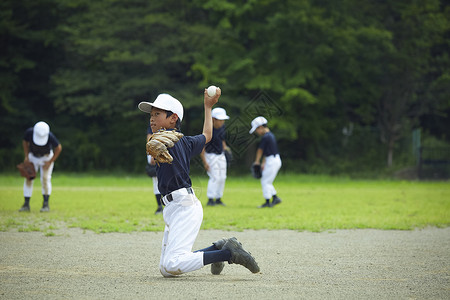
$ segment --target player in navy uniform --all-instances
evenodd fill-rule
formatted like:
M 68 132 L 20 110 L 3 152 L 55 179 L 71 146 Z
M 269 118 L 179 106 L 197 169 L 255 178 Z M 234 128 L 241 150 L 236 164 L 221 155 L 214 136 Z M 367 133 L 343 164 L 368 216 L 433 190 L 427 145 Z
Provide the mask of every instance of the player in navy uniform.
M 155 214 L 162 214 L 163 209 L 161 200 L 162 196 L 158 188 L 158 180 L 156 176 L 154 177 L 152 177 L 153 189 L 157 204 L 157 208 L 155 212 Z M 150 165 L 155 165 L 156 163 L 154 159 L 149 155 L 147 155 L 147 160 Z M 152 131 L 150 126 L 148 126 L 147 133 L 147 142 L 148 140 L 152 134 Z
M 54 163 L 62 151 L 62 147 L 60 143 L 53 133 L 51 132 L 48 124 L 42 121 L 37 123 L 32 127 L 28 128 L 25 132 L 22 144 L 24 151 L 24 160 L 32 162 L 35 168 L 35 170 L 40 172 L 40 178 L 42 186 L 43 201 L 43 205 L 40 212 L 49 212 L 49 199 L 52 189 L 51 179 Z M 29 204 L 33 189 L 33 184 L 34 180 L 25 179 L 23 187 L 24 203 L 19 212 L 29 212 L 30 208 Z
M 202 161 L 209 177 L 207 192 L 208 201 L 207 205 L 211 206 L 218 205 L 225 205 L 222 200 L 227 174 L 227 163 L 224 151 L 228 149 L 225 140 L 225 120 L 229 120 L 229 116 L 226 113 L 225 109 L 217 107 L 212 110 L 213 126 L 213 133 L 211 141 L 207 144 L 201 154 Z
M 160 261 L 160 272 L 165 277 L 174 276 L 199 269 L 206 265 L 211 264 L 211 272 L 218 275 L 224 267 L 224 261 L 243 265 L 254 273 L 259 272 L 259 267 L 254 259 L 235 238 L 223 239 L 214 242 L 212 246 L 192 253 L 192 248 L 199 231 L 203 217 L 203 209 L 191 186 L 191 180 L 189 176 L 190 168 L 190 159 L 194 156 L 200 154 L 205 144 L 211 140 L 212 134 L 212 122 L 211 111 L 212 107 L 218 100 L 222 91 L 217 87 L 216 95 L 212 97 L 208 96 L 206 88 L 204 92 L 204 106 L 205 116 L 202 134 L 194 136 L 184 136 L 168 150 L 173 159 L 172 163 L 157 163 L 158 188 L 163 196 L 162 201 L 165 206 L 163 216 L 165 224 Z M 150 124 L 153 133 L 161 129 L 170 130 L 179 130 L 183 116 L 183 106 L 178 100 L 167 94 L 160 94 L 153 103 L 145 102 L 139 103 L 139 109 L 150 114 Z
M 262 137 L 257 150 L 254 164 L 261 164 L 262 173 L 261 182 L 263 195 L 266 201 L 258 208 L 271 207 L 280 203 L 281 203 L 281 199 L 277 195 L 277 193 L 273 185 L 273 183 L 282 164 L 279 153 L 275 137 L 267 126 L 267 121 L 264 117 L 260 116 L 254 119 L 251 123 L 251 128 L 249 132 L 251 135 L 253 132 Z M 262 164 L 260 163 L 262 158 Z M 270 202 L 271 198 L 273 202 Z

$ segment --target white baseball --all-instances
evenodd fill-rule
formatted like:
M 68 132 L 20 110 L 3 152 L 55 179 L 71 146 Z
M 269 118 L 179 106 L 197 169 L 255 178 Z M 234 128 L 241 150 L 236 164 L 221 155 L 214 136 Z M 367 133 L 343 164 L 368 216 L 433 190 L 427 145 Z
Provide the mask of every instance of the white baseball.
M 216 91 L 217 87 L 213 85 L 212 85 L 207 88 L 207 92 L 208 96 L 212 97 L 216 95 Z

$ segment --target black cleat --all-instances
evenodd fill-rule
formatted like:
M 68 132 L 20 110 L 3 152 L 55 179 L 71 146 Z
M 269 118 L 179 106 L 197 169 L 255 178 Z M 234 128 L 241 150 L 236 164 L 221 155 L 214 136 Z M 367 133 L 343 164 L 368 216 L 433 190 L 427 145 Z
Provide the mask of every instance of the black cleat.
M 159 205 L 156 211 L 155 210 L 155 215 L 162 214 L 163 213 L 163 209 L 162 205 Z
M 224 262 L 217 262 L 211 264 L 211 273 L 214 275 L 219 275 L 223 269 L 225 265 Z M 219 250 L 221 250 L 226 242 L 229 240 L 225 238 L 220 239 L 220 240 L 213 242 L 214 246 Z
M 212 263 L 211 266 L 211 273 L 214 275 L 219 275 L 224 268 L 225 264 L 224 262 L 215 262 L 217 263 Z
M 262 205 L 258 206 L 258 208 L 272 207 L 272 204 L 270 202 L 266 202 Z
M 225 204 L 220 200 L 222 199 L 216 199 L 215 204 L 216 205 L 220 205 L 225 206 Z
M 25 203 L 19 210 L 19 212 L 30 212 L 30 208 L 29 205 L 25 205 Z
M 49 212 L 50 210 L 48 205 L 44 205 L 40 210 L 40 212 Z
M 219 250 L 220 250 L 224 247 L 223 246 L 228 240 L 227 238 L 223 238 L 214 242 L 213 243 L 215 247 Z
M 282 202 L 281 199 L 276 196 L 274 196 L 271 204 L 273 205 L 271 206 L 274 206 Z
M 253 257 L 250 253 L 243 249 L 242 244 L 234 237 L 229 239 L 223 246 L 221 250 L 229 250 L 231 253 L 231 258 L 229 263 L 235 264 L 239 264 L 249 269 L 252 273 L 256 273 L 260 272 L 260 268 Z

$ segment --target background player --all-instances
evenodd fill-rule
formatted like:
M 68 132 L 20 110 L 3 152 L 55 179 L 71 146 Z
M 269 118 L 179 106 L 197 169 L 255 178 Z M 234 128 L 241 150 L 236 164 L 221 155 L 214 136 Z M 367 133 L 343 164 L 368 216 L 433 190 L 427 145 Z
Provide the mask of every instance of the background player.
M 158 180 L 156 176 L 152 176 L 153 189 L 156 200 L 157 206 L 157 210 L 156 208 L 155 214 L 162 214 L 163 209 L 161 199 L 162 197 L 160 191 L 159 193 L 158 184 Z M 154 166 L 156 163 L 154 159 L 149 155 L 147 155 L 147 160 L 150 165 Z M 147 133 L 147 137 L 146 141 L 148 141 L 148 140 L 152 134 L 152 131 L 150 126 L 148 126 Z
M 49 212 L 49 200 L 52 190 L 51 178 L 54 165 L 54 163 L 62 151 L 62 147 L 55 135 L 51 132 L 48 124 L 42 121 L 40 121 L 25 131 L 24 137 L 22 142 L 24 153 L 24 160 L 33 163 L 36 171 L 40 170 L 40 178 L 42 186 L 43 204 L 40 212 Z M 29 202 L 32 195 L 34 178 L 33 180 L 25 179 L 23 187 L 24 203 L 19 212 L 29 212 L 30 210 Z
M 207 192 L 208 201 L 207 205 L 211 206 L 218 205 L 224 205 L 221 199 L 222 198 L 225 185 L 227 169 L 227 163 L 224 151 L 229 149 L 228 148 L 225 141 L 225 120 L 229 120 L 229 116 L 226 113 L 225 109 L 217 107 L 213 109 L 211 114 L 213 119 L 213 132 L 211 141 L 207 143 L 201 154 L 202 161 L 209 177 Z
M 267 121 L 264 117 L 260 116 L 254 119 L 251 123 L 251 128 L 249 132 L 251 135 L 254 131 L 258 136 L 262 136 L 262 138 L 257 149 L 254 164 L 261 164 L 262 173 L 261 182 L 263 195 L 266 201 L 263 205 L 259 206 L 260 208 L 267 207 L 271 207 L 280 203 L 281 203 L 281 199 L 277 195 L 277 193 L 273 185 L 273 183 L 282 164 L 279 153 L 275 137 L 267 126 Z M 271 204 L 270 201 L 271 197 L 273 199 Z M 261 162 L 261 157 L 262 159 L 262 165 Z
M 160 261 L 160 272 L 165 277 L 178 275 L 199 269 L 205 265 L 213 264 L 211 271 L 214 275 L 220 273 L 226 261 L 243 265 L 256 274 L 260 270 L 253 257 L 243 249 L 241 244 L 234 238 L 227 239 L 224 243 L 214 243 L 209 247 L 192 253 L 192 248 L 199 231 L 203 217 L 203 209 L 191 186 L 191 180 L 189 176 L 190 166 L 190 159 L 194 156 L 200 154 L 206 143 L 210 141 L 212 136 L 212 122 L 211 111 L 212 107 L 218 100 L 222 91 L 217 87 L 216 96 L 210 97 L 204 89 L 204 118 L 203 133 L 195 136 L 184 136 L 167 150 L 173 158 L 172 163 L 157 163 L 158 189 L 164 195 L 162 199 L 164 205 L 163 216 L 165 224 Z M 151 128 L 154 133 L 162 129 L 171 130 L 179 130 L 183 116 L 183 106 L 178 100 L 167 94 L 160 94 L 153 103 L 145 102 L 139 103 L 139 109 L 150 114 L 150 122 Z
M 155 210 L 155 215 L 158 214 L 162 214 L 163 208 L 161 198 L 162 200 L 162 196 L 158 188 L 158 180 L 156 176 L 152 176 L 153 191 L 156 199 L 157 207 L 156 212 Z M 154 166 L 156 163 L 152 156 L 148 155 L 147 156 L 147 160 L 150 165 Z

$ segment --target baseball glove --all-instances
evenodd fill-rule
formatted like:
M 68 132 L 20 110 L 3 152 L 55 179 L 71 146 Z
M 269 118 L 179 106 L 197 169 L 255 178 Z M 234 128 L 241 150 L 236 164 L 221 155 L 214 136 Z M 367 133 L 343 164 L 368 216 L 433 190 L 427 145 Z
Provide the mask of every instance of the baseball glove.
M 168 151 L 168 148 L 170 148 L 184 136 L 183 134 L 174 130 L 167 130 L 161 129 L 152 135 L 149 139 L 146 145 L 146 149 L 147 153 L 153 157 L 158 163 L 171 163 L 173 160 L 173 158 Z
M 26 161 L 23 162 L 17 165 L 17 167 L 19 171 L 21 176 L 26 178 L 29 180 L 33 180 L 36 176 L 36 171 L 34 166 L 32 162 Z
M 262 174 L 261 165 L 257 164 L 252 164 L 251 169 L 252 176 L 257 179 L 261 178 L 262 176 Z

